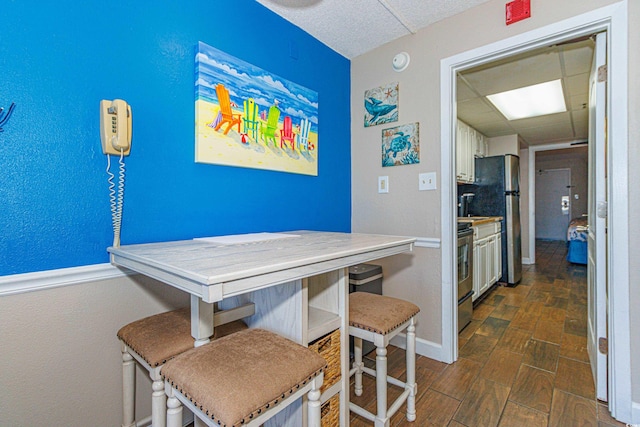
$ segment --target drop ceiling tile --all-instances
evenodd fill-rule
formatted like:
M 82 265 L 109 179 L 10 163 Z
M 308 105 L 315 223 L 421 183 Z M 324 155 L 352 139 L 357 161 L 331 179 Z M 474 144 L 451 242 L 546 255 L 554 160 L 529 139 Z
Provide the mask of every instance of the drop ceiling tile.
M 486 123 L 506 123 L 506 121 L 501 115 L 497 113 L 492 111 L 486 112 L 479 112 L 471 110 L 462 112 L 458 109 L 458 118 L 469 125 L 478 130 L 479 127 Z
M 563 83 L 565 90 L 571 96 L 582 94 L 588 94 L 589 88 L 589 73 L 584 73 L 576 75 L 565 78 Z
M 573 131 L 571 124 L 567 122 L 527 129 L 522 129 L 517 133 L 533 144 L 546 143 L 561 141 L 567 141 L 574 138 Z
M 510 121 L 513 128 L 518 130 L 523 129 L 528 129 L 542 127 L 546 126 L 560 123 L 569 122 L 571 118 L 570 112 L 565 112 L 561 113 L 552 114 L 530 118 Z
M 569 97 L 569 104 L 567 107 L 571 110 L 577 110 L 588 109 L 588 93 L 583 93 L 585 94 L 581 94 Z
M 594 50 L 594 43 L 590 40 L 563 46 L 561 50 L 565 66 L 565 71 L 568 76 L 590 72 L 592 59 Z
M 495 112 L 495 108 L 490 105 L 488 101 L 483 98 L 478 97 L 470 99 L 457 102 L 457 107 L 458 111 L 471 111 L 479 113 Z
M 517 133 L 514 129 L 509 126 L 508 122 L 504 121 L 494 122 L 480 123 L 473 127 L 477 129 L 479 132 L 488 137 L 492 137 L 499 136 L 509 135 Z
M 477 94 L 470 88 L 464 80 L 458 77 L 456 85 L 456 98 L 458 103 L 465 100 L 476 98 L 478 98 Z
M 560 65 L 559 54 L 556 52 L 548 52 L 521 59 L 515 62 L 505 63 L 492 68 L 464 73 L 465 77 L 468 81 L 476 90 L 479 94 L 484 96 L 562 78 L 562 70 Z
M 588 131 L 588 123 L 585 123 L 580 126 L 577 126 L 575 132 L 575 139 L 579 139 L 577 140 L 584 139 L 588 139 L 589 132 Z
M 571 111 L 571 115 L 574 122 L 575 123 L 580 121 L 587 122 L 588 124 L 589 115 L 589 111 L 586 109 L 582 110 Z

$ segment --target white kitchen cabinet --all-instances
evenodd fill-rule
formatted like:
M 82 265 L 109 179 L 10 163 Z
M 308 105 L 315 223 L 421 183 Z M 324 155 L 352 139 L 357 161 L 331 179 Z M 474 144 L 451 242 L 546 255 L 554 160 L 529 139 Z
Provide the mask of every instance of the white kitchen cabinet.
M 485 157 L 487 151 L 487 138 L 479 132 L 458 119 L 456 134 L 456 154 L 457 182 L 464 183 L 473 183 L 475 179 L 475 157 Z
M 473 289 L 474 293 L 471 300 L 475 301 L 487 288 L 486 280 L 487 272 L 487 239 L 482 239 L 478 241 L 474 241 L 473 248 L 474 265 L 473 276 Z
M 474 301 L 484 293 L 501 278 L 501 225 L 498 221 L 479 225 L 473 226 L 474 234 L 473 250 L 474 262 L 473 279 Z
M 459 120 L 456 133 L 456 166 L 457 180 L 458 182 L 471 183 L 474 179 L 474 175 L 469 163 L 469 158 L 472 157 L 472 147 L 470 146 L 469 127 Z
M 487 139 L 484 135 L 477 131 L 475 131 L 474 152 L 474 157 L 484 157 L 488 155 Z

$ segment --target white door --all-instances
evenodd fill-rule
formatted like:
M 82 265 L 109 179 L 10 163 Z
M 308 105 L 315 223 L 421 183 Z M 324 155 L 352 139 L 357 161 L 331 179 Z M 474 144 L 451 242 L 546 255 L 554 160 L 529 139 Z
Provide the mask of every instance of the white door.
M 607 330 L 607 270 L 606 235 L 607 231 L 606 154 L 607 129 L 606 124 L 606 33 L 597 34 L 593 63 L 590 77 L 589 114 L 589 174 L 588 185 L 589 189 L 588 216 L 589 231 L 588 240 L 588 351 L 596 388 L 596 398 L 607 401 Z M 600 348 L 600 341 L 604 348 Z
M 569 211 L 563 210 L 563 198 L 568 197 L 570 193 L 571 178 L 569 169 L 549 169 L 536 172 L 535 213 L 535 227 L 537 239 L 562 240 L 566 240 L 567 232 L 567 228 L 569 224 Z

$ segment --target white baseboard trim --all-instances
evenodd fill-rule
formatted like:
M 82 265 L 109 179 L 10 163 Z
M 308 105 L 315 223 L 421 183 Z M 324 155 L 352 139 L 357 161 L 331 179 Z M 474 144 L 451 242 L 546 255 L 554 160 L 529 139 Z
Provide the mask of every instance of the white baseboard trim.
M 417 238 L 415 245 L 417 247 L 436 248 L 440 248 L 441 242 L 439 238 L 435 238 L 417 237 L 416 240 Z
M 444 361 L 442 345 L 420 338 L 416 338 L 416 353 L 423 356 L 439 361 Z M 406 336 L 404 333 L 400 333 L 391 339 L 390 343 L 395 346 L 404 349 L 406 348 Z
M 527 265 L 529 265 L 533 264 L 530 259 L 531 258 L 522 258 L 522 264 Z
M 115 267 L 108 263 L 85 266 L 68 268 L 35 272 L 4 276 L 0 277 L 0 297 L 72 285 L 100 280 L 110 279 L 135 274 L 132 271 Z

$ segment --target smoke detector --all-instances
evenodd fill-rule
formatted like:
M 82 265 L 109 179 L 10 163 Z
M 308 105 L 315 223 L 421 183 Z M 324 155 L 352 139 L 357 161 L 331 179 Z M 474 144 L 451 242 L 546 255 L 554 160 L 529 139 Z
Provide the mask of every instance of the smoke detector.
M 410 57 L 408 53 L 406 52 L 401 52 L 394 56 L 392 63 L 392 67 L 396 72 L 400 72 L 404 70 L 408 67 L 410 61 Z

